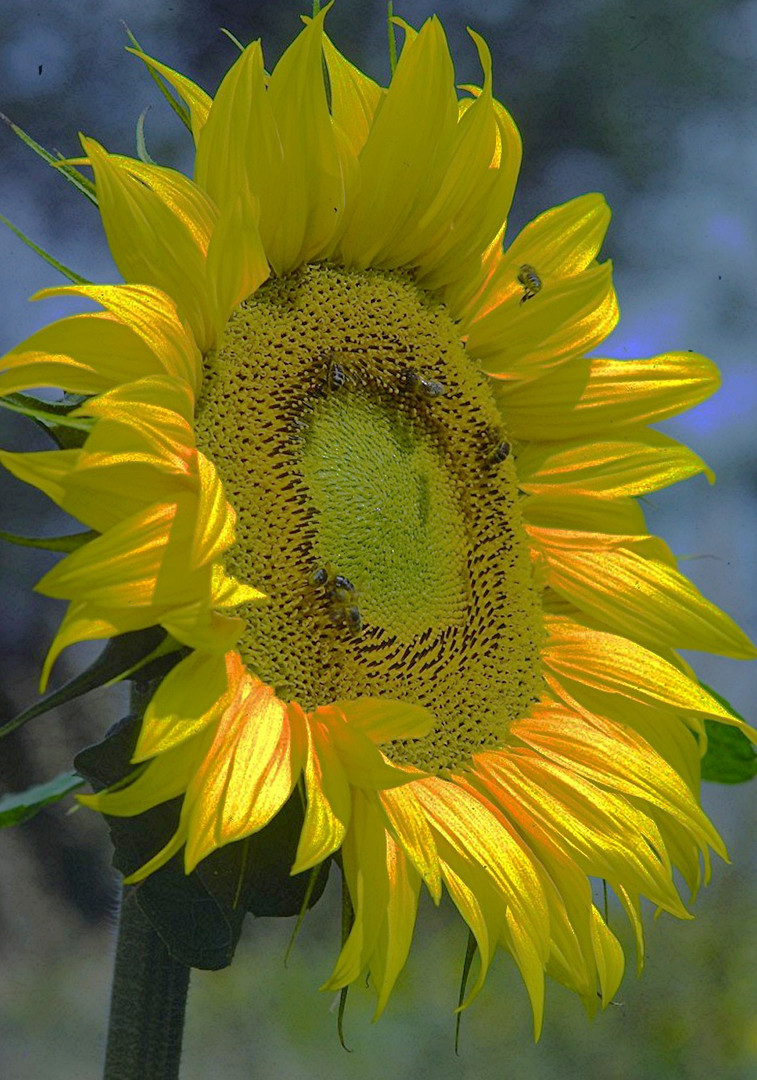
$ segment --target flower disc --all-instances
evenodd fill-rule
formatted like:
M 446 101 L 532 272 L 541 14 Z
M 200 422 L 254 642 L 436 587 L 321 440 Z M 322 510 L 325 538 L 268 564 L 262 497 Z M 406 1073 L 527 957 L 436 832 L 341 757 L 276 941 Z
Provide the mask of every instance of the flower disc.
M 427 706 L 438 720 L 434 731 L 422 739 L 395 743 L 389 756 L 431 770 L 450 768 L 501 742 L 508 723 L 523 715 L 540 692 L 541 619 L 517 497 L 517 485 L 502 422 L 481 373 L 470 364 L 444 305 L 416 287 L 406 275 L 340 269 L 323 265 L 269 281 L 234 311 L 215 355 L 210 357 L 197 413 L 197 444 L 214 462 L 237 514 L 237 539 L 226 560 L 231 574 L 266 591 L 271 603 L 244 609 L 246 627 L 239 646 L 247 665 L 280 696 L 312 710 L 322 701 L 382 694 Z

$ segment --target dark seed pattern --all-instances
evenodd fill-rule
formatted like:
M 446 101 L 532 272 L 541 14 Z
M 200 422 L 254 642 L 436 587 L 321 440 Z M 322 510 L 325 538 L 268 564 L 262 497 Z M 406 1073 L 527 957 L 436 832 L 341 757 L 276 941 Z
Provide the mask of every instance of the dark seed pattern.
M 198 445 L 215 463 L 237 517 L 237 539 L 226 560 L 229 572 L 269 593 L 271 604 L 238 609 L 248 625 L 238 646 L 247 666 L 287 700 L 296 700 L 307 710 L 337 699 L 381 695 L 427 706 L 438 718 L 434 732 L 420 740 L 398 740 L 383 748 L 393 760 L 440 772 L 464 765 L 475 752 L 502 745 L 510 722 L 524 715 L 541 693 L 542 611 L 532 578 L 527 540 L 521 524 L 513 457 L 485 379 L 466 355 L 444 305 L 416 288 L 409 276 L 372 270 L 357 272 L 319 264 L 269 282 L 234 311 L 217 352 L 209 355 L 197 415 Z M 359 590 L 335 567 L 322 566 L 318 552 L 318 518 L 299 465 L 315 405 L 324 393 L 361 394 L 404 416 L 404 422 L 436 445 L 464 514 L 465 534 L 455 538 L 464 554 L 466 608 L 448 625 L 433 625 L 407 639 L 363 618 Z M 428 385 L 441 387 L 440 393 L 424 391 Z

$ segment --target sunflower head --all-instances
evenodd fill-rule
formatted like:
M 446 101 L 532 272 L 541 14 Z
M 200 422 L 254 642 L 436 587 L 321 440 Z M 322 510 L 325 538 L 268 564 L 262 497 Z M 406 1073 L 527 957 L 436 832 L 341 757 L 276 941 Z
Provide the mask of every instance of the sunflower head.
M 705 718 L 744 725 L 705 690 L 676 650 L 686 647 L 751 659 L 755 650 L 734 623 L 680 574 L 668 546 L 647 532 L 638 497 L 708 469 L 700 457 L 648 425 L 696 404 L 718 386 L 714 365 L 691 352 L 628 361 L 589 357 L 618 320 L 610 264 L 597 259 L 610 214 L 602 196 L 588 194 L 542 214 L 506 245 L 502 237 L 520 163 L 520 139 L 510 116 L 493 97 L 490 52 L 476 33 L 482 84 L 458 94 L 444 31 L 436 17 L 405 33 L 404 48 L 386 89 L 352 66 L 325 35 L 323 11 L 313 18 L 267 76 L 259 41 L 243 50 L 212 99 L 187 78 L 137 52 L 180 96 L 196 147 L 194 177 L 107 151 L 92 138 L 82 138 L 108 243 L 125 283 L 54 288 L 95 302 L 101 310 L 55 322 L 10 352 L 0 370 L 0 394 L 51 384 L 80 397 L 68 417 L 82 437 L 62 450 L 0 456 L 9 471 L 42 489 L 90 530 L 79 547 L 41 579 L 40 591 L 70 602 L 44 671 L 70 643 L 164 628 L 175 664 L 153 688 L 129 755 L 133 772 L 83 802 L 115 817 L 131 818 L 178 799 L 167 839 L 127 880 L 205 868 L 225 849 L 260 835 L 300 806 L 285 873 L 315 872 L 338 853 L 352 916 L 328 988 L 343 988 L 369 970 L 381 1012 L 408 954 L 421 884 L 437 902 L 445 888 L 476 939 L 478 992 L 497 946 L 513 955 L 541 1023 L 545 971 L 578 993 L 590 1012 L 611 999 L 623 973 L 622 947 L 592 901 L 592 880 L 605 879 L 630 918 L 642 953 L 641 895 L 678 917 L 687 914 L 672 877 L 676 867 L 694 892 L 722 842 L 697 803 Z

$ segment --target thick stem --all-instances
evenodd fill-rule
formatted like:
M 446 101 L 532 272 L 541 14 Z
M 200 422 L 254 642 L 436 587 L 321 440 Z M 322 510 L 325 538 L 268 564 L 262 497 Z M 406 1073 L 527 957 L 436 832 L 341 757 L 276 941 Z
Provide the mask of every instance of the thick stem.
M 104 1075 L 104 1080 L 178 1080 L 185 1010 L 190 971 L 189 967 L 172 959 L 162 941 L 137 903 L 135 887 L 123 888 Z
M 137 902 L 137 887 L 123 886 L 122 890 L 104 1075 L 104 1080 L 178 1080 L 190 967 L 172 959 L 166 947 Z M 131 692 L 131 714 L 141 718 L 156 688 L 154 684 L 134 681 Z

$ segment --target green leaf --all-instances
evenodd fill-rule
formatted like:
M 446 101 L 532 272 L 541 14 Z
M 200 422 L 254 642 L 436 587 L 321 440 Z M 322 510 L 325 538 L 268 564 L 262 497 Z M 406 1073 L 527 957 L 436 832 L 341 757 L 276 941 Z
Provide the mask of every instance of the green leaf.
M 702 779 L 711 782 L 726 784 L 743 783 L 757 775 L 757 754 L 748 737 L 737 728 L 712 719 L 706 719 L 705 724 L 708 741 L 708 747 L 701 764 Z M 701 685 L 722 705 L 740 719 L 744 720 L 732 705 L 706 684 Z
M 9 410 L 17 412 L 51 426 L 64 426 L 89 433 L 93 425 L 93 419 L 82 417 L 72 417 L 67 415 L 86 399 L 77 397 L 76 401 L 69 401 L 55 402 L 46 400 L 27 393 L 11 393 L 0 398 L 0 406 Z
M 54 155 L 44 148 L 0 111 L 0 119 L 6 123 L 17 136 L 39 156 L 58 171 L 97 207 L 98 203 L 94 184 L 83 175 L 72 165 L 66 163 L 63 155 Z
M 192 127 L 189 111 L 174 97 L 167 82 L 149 65 L 145 65 L 149 74 L 170 106 L 191 133 Z M 133 47 L 140 52 L 145 52 L 127 25 L 124 21 L 122 24 Z
M 52 267 L 59 272 L 74 284 L 92 284 L 89 280 L 78 274 L 57 260 L 28 237 L 8 219 L 0 213 L 0 221 L 5 224 L 8 228 L 39 256 Z
M 53 537 L 32 538 L 13 534 L 0 530 L 0 539 L 17 545 L 57 552 L 70 553 L 101 534 L 93 530 Z
M 161 627 L 153 627 L 147 630 L 130 632 L 111 639 L 97 658 L 86 670 L 57 690 L 53 691 L 0 727 L 0 738 L 52 709 L 77 698 L 98 687 L 121 680 L 165 657 L 177 654 L 183 647 L 168 636 Z
M 28 417 L 45 430 L 61 449 L 78 448 L 84 444 L 94 425 L 94 419 L 82 417 L 71 417 L 69 414 L 87 399 L 78 395 L 65 395 L 62 402 L 51 402 L 27 393 L 12 393 L 0 398 L 0 407 Z
M 34 786 L 22 792 L 8 794 L 0 799 L 0 829 L 21 823 L 33 817 L 44 807 L 56 803 L 84 784 L 84 779 L 74 771 L 61 774 L 48 782 Z
M 702 779 L 711 782 L 726 784 L 743 783 L 757 775 L 757 755 L 751 743 L 745 734 L 737 728 L 707 719 L 705 723 L 708 740 L 708 747 L 701 764 Z

